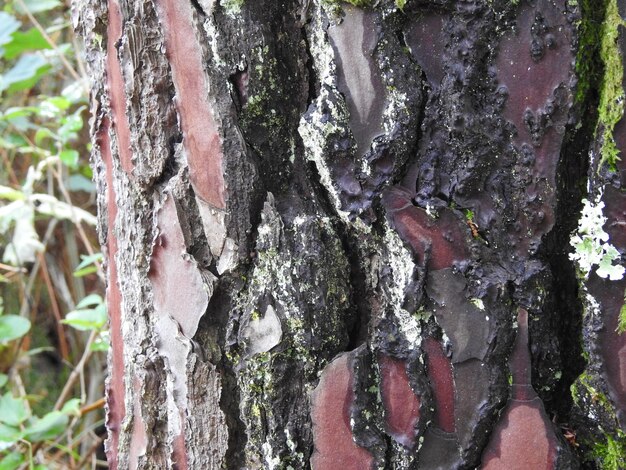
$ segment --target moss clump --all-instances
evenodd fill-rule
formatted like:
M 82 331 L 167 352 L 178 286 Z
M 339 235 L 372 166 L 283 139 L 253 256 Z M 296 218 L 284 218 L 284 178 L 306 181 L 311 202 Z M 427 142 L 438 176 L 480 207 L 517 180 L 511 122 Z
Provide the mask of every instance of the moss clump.
M 600 46 L 602 42 L 602 38 L 605 8 L 601 8 L 592 0 L 580 0 L 580 20 L 578 24 L 578 46 L 575 69 L 578 80 L 575 99 L 577 103 L 582 104 L 587 97 L 590 90 L 598 86 L 602 79 L 602 67 L 600 55 Z
M 371 5 L 371 0 L 345 0 L 345 2 L 357 7 L 367 7 Z M 399 0 L 402 1 L 404 4 L 404 0 Z
M 600 442 L 595 445 L 593 451 L 594 455 L 599 462 L 603 470 L 620 470 L 626 468 L 626 435 L 621 431 L 619 429 L 615 438 L 605 433 L 606 441 L 604 442 Z
M 356 7 L 363 8 L 371 6 L 372 2 L 371 0 L 323 0 L 323 4 L 330 10 L 335 13 L 340 13 L 340 5 L 346 3 Z M 406 3 L 406 0 L 396 0 L 396 4 L 401 3 Z
M 220 0 L 220 4 L 224 10 L 226 12 L 230 14 L 236 14 L 240 13 L 240 12 L 245 0 Z
M 622 59 L 617 42 L 619 26 L 626 26 L 619 14 L 616 0 L 608 0 L 606 6 L 605 20 L 602 29 L 602 39 L 600 47 L 600 55 L 604 65 L 604 78 L 601 87 L 599 109 L 599 122 L 602 126 L 603 132 L 603 143 L 599 168 L 608 163 L 610 170 L 615 170 L 619 152 L 613 137 L 613 129 L 623 116 L 624 91 L 622 87 L 623 69 Z

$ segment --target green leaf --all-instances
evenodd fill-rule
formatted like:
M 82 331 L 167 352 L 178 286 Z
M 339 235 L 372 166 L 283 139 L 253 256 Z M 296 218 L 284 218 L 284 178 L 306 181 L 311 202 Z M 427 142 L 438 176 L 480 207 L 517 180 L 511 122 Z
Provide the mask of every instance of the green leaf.
M 68 100 L 73 104 L 80 102 L 86 102 L 86 94 L 84 84 L 82 81 L 75 81 L 62 90 L 61 95 Z
M 6 385 L 8 381 L 8 376 L 5 374 L 0 373 L 0 388 L 4 387 L 4 385 Z
M 108 331 L 104 331 L 99 334 L 91 345 L 90 348 L 91 351 L 102 352 L 107 352 L 110 347 L 110 337 Z
M 75 112 L 67 116 L 61 120 L 62 126 L 58 130 L 58 134 L 63 141 L 66 142 L 76 137 L 76 133 L 83 128 L 83 122 L 82 113 L 85 107 L 81 107 Z
M 51 66 L 47 62 L 40 54 L 27 54 L 21 56 L 17 63 L 7 72 L 0 76 L 0 92 L 6 90 L 12 92 L 32 88 Z
M 38 108 L 33 106 L 27 107 L 15 107 L 7 108 L 5 112 L 1 114 L 1 119 L 10 122 L 17 118 L 21 117 L 30 116 L 34 113 L 37 112 Z
M 107 320 L 106 310 L 104 305 L 102 304 L 93 309 L 76 310 L 68 313 L 62 323 L 67 324 L 81 331 L 93 330 L 97 330 L 103 327 Z
M 89 266 L 75 271 L 73 274 L 74 277 L 83 277 L 89 274 L 91 274 L 97 272 L 97 268 L 94 266 Z
M 1 422 L 0 423 L 0 442 L 13 443 L 22 438 L 22 434 L 20 430 L 15 427 L 7 425 Z
M 0 422 L 10 426 L 18 426 L 22 423 L 29 417 L 29 413 L 26 407 L 24 399 L 18 398 L 14 398 L 10 392 L 6 392 L 0 399 Z
M 70 107 L 72 103 L 68 98 L 61 96 L 54 96 L 56 97 L 51 97 L 42 102 L 42 107 L 44 104 L 52 106 L 61 111 L 65 111 Z
M 23 453 L 14 451 L 4 456 L 0 462 L 0 470 L 15 470 L 19 468 L 23 464 L 25 460 L 25 456 Z
M 0 46 L 10 43 L 13 39 L 13 33 L 19 29 L 22 23 L 13 16 L 5 12 L 0 11 Z
M 29 12 L 34 13 L 38 13 L 47 11 L 58 7 L 63 4 L 58 0 L 23 0 L 23 2 Z M 15 3 L 15 8 L 19 13 L 24 14 L 25 12 L 23 8 L 19 3 Z
M 0 185 L 0 199 L 10 200 L 13 201 L 18 200 L 22 200 L 25 198 L 24 194 L 21 190 L 17 190 L 9 187 Z
M 66 185 L 69 190 L 73 192 L 82 191 L 89 193 L 95 193 L 95 186 L 91 179 L 89 179 L 84 176 L 80 174 L 74 174 L 70 176 Z M 93 269 L 95 270 L 95 266 Z
M 3 343 L 20 338 L 26 334 L 30 329 L 31 324 L 29 320 L 23 317 L 16 315 L 2 315 L 0 318 L 0 343 Z
M 65 403 L 61 410 L 61 412 L 71 416 L 75 416 L 80 417 L 80 410 L 81 400 L 78 398 L 72 398 Z
M 86 256 L 81 255 L 82 259 L 81 263 L 77 266 L 73 274 L 75 278 L 76 277 L 81 277 L 86 275 L 97 271 L 97 267 L 93 264 L 98 261 L 102 261 L 103 257 L 102 253 L 95 253 L 94 255 Z
M 59 156 L 62 162 L 67 166 L 73 168 L 77 166 L 79 159 L 79 153 L 75 150 L 71 149 L 67 149 L 60 152 Z
M 95 306 L 103 304 L 103 300 L 101 296 L 98 294 L 90 294 L 83 298 L 76 306 L 77 309 L 83 309 L 90 306 Z
M 32 51 L 48 49 L 52 48 L 42 35 L 40 31 L 35 28 L 32 28 L 25 32 L 17 31 L 12 35 L 13 39 L 10 43 L 6 44 L 4 48 L 4 55 L 7 60 L 10 60 L 15 58 L 26 51 Z
M 41 147 L 43 143 L 46 138 L 50 138 L 54 140 L 56 139 L 56 135 L 49 129 L 46 127 L 40 127 L 35 134 L 35 144 Z
M 32 442 L 36 442 L 55 438 L 65 430 L 69 421 L 69 417 L 65 414 L 58 411 L 52 411 L 41 418 L 37 419 L 24 430 L 24 437 Z

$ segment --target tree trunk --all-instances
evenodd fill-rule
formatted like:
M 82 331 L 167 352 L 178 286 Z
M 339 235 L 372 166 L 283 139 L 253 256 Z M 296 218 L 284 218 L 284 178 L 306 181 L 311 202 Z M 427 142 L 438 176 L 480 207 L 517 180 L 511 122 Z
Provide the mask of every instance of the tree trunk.
M 107 453 L 111 468 L 215 468 L 324 469 L 407 468 L 568 469 L 600 465 L 605 444 L 622 445 L 626 423 L 626 337 L 616 332 L 626 284 L 620 275 L 620 253 L 626 253 L 625 164 L 614 157 L 626 144 L 622 87 L 623 1 L 378 0 L 144 0 L 75 0 L 73 21 L 84 37 L 92 83 L 93 167 L 99 195 L 100 239 L 106 251 L 111 342 L 107 388 Z M 601 197 L 608 222 L 596 217 L 593 235 L 580 224 L 575 255 L 569 241 L 581 215 L 599 208 Z M 584 242 L 603 258 L 602 264 L 584 257 Z

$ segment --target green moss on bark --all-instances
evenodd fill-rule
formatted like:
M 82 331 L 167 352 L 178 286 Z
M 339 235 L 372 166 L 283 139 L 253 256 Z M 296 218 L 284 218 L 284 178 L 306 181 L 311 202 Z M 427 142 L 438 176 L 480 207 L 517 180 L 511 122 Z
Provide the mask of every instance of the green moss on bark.
M 599 167 L 602 168 L 606 163 L 613 172 L 616 167 L 616 163 L 619 159 L 619 150 L 616 145 L 613 136 L 614 127 L 623 117 L 624 93 L 622 82 L 624 70 L 618 44 L 618 28 L 626 25 L 618 13 L 617 0 L 608 0 L 606 4 L 606 12 L 602 32 L 600 54 L 605 70 L 600 93 L 599 114 L 599 121 L 602 131 L 603 142 Z

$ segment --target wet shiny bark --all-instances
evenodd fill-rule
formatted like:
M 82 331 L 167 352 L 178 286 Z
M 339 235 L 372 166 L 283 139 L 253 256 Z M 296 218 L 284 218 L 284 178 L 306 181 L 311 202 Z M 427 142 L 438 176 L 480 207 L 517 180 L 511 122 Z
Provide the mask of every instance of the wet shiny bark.
M 626 254 L 625 158 L 613 169 L 595 159 L 607 142 L 598 102 L 609 73 L 586 35 L 586 26 L 605 22 L 609 2 L 446 0 L 373 1 L 362 7 L 329 0 L 105 0 L 74 1 L 75 26 L 84 36 L 92 85 L 93 168 L 99 190 L 100 232 L 108 267 L 108 298 L 112 345 L 107 386 L 108 455 L 111 468 L 309 468 L 318 469 L 411 468 L 568 469 L 594 465 L 594 442 L 617 437 L 626 412 L 626 336 L 616 332 L 626 282 L 601 279 L 594 269 L 586 279 L 568 256 L 584 198 L 602 194 L 611 244 Z M 626 125 L 620 120 L 613 132 L 618 149 L 626 145 Z M 601 411 L 592 398 L 602 395 Z

